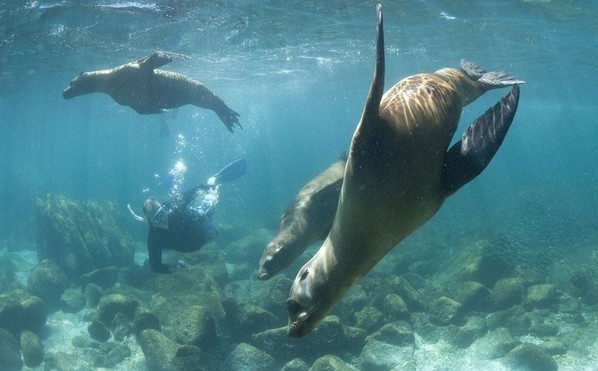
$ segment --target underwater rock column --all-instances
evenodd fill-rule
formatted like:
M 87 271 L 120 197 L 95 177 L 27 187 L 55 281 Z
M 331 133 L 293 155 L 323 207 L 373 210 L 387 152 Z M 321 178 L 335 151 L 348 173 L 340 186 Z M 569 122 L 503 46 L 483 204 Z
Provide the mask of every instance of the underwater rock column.
M 115 203 L 107 201 L 88 201 L 84 202 L 68 199 L 64 196 L 49 194 L 44 198 L 36 198 L 36 211 L 38 231 L 38 243 L 37 252 L 39 260 L 52 259 L 64 270 L 68 277 L 72 279 L 96 269 L 112 265 L 119 267 L 130 265 L 134 263 L 134 248 L 132 238 L 122 227 L 121 213 Z

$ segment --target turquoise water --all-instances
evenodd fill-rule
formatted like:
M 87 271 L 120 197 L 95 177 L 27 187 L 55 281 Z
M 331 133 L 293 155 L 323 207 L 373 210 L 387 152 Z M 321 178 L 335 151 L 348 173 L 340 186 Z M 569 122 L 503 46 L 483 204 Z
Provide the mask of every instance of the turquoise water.
M 300 187 L 346 150 L 361 113 L 373 71 L 375 1 L 233 1 L 79 2 L 13 1 L 0 4 L 0 248 L 11 250 L 34 249 L 37 242 L 34 200 L 51 192 L 75 199 L 113 200 L 125 211 L 129 202 L 138 213 L 145 197 L 166 195 L 160 181 L 179 160 L 187 164 L 186 185 L 204 183 L 209 176 L 238 157 L 247 159 L 248 175 L 222 189 L 214 222 L 231 226 L 242 236 L 262 227 L 276 231 L 281 213 Z M 436 217 L 405 243 L 412 248 L 418 243 L 438 245 L 448 255 L 486 233 L 502 235 L 528 257 L 546 256 L 549 266 L 558 261 L 594 263 L 598 239 L 598 106 L 598 48 L 598 5 L 592 1 L 536 0 L 478 2 L 464 1 L 411 1 L 384 2 L 386 54 L 386 87 L 411 74 L 456 66 L 463 57 L 491 70 L 504 70 L 525 80 L 515 121 L 500 151 L 483 174 L 446 202 Z M 143 57 L 157 49 L 190 55 L 190 60 L 175 61 L 164 67 L 202 81 L 239 114 L 243 129 L 230 134 L 213 112 L 188 105 L 167 114 L 171 136 L 159 137 L 160 119 L 156 114 L 143 116 L 99 93 L 64 101 L 61 92 L 79 72 L 108 68 Z M 458 133 L 505 92 L 493 90 L 464 109 Z M 132 220 L 128 228 L 142 247 L 146 230 Z

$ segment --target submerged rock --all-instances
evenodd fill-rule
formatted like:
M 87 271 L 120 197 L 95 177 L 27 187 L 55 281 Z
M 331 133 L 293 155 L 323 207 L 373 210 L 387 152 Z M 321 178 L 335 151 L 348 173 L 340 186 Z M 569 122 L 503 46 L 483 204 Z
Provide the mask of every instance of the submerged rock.
M 96 315 L 97 319 L 105 324 L 111 324 L 115 315 L 120 312 L 128 318 L 132 320 L 136 309 L 139 305 L 139 300 L 120 294 L 109 294 L 103 296 L 100 300 L 97 309 Z
M 393 323 L 387 324 L 371 335 L 366 338 L 367 342 L 374 340 L 390 344 L 401 346 L 405 346 L 414 345 L 415 337 L 410 325 L 407 322 L 399 321 Z
M 482 359 L 495 359 L 503 357 L 510 351 L 522 343 L 512 336 L 508 329 L 503 327 L 499 327 L 490 331 L 484 336 L 478 339 L 471 345 L 470 349 Z
M 119 312 L 114 317 L 110 326 L 115 341 L 121 341 L 123 340 L 133 333 L 133 327 L 130 319 L 123 314 Z
M 172 320 L 173 326 L 172 330 L 174 334 L 174 338 L 178 343 L 190 345 L 194 345 L 202 349 L 205 349 L 216 343 L 216 328 L 214 319 L 201 305 L 193 305 L 174 315 Z
M 556 287 L 552 284 L 539 284 L 528 287 L 527 294 L 524 300 L 524 305 L 536 308 L 546 308 L 551 306 L 557 303 L 559 295 Z
M 472 281 L 467 281 L 458 285 L 455 295 L 458 302 L 462 304 L 462 309 L 464 312 L 475 311 L 481 311 L 486 312 L 492 309 L 493 303 L 491 293 L 485 286 L 478 282 Z
M 105 342 L 110 338 L 111 334 L 109 328 L 102 322 L 97 320 L 93 320 L 88 326 L 88 332 L 91 338 L 100 342 Z
M 364 347 L 359 358 L 361 370 L 376 371 L 399 370 L 407 370 L 416 369 L 413 363 L 414 345 L 403 346 L 391 344 L 373 339 L 369 339 Z
M 109 265 L 122 266 L 132 265 L 134 260 L 134 246 L 131 238 L 123 227 L 121 209 L 114 203 L 110 202 L 90 201 L 84 202 L 67 199 L 63 196 L 48 194 L 45 199 L 41 198 L 36 198 L 36 205 L 38 232 L 37 254 L 39 261 L 50 258 L 54 259 L 70 279 L 78 279 L 80 275 Z
M 501 309 L 507 309 L 515 305 L 520 305 L 526 292 L 523 279 L 517 277 L 515 278 L 507 278 L 499 280 L 493 287 L 492 292 L 494 304 Z
M 409 311 L 405 302 L 402 297 L 396 294 L 387 294 L 384 298 L 382 304 L 382 311 L 385 315 L 387 319 L 394 320 L 405 320 L 409 319 Z
M 466 348 L 470 346 L 475 340 L 485 335 L 487 331 L 486 322 L 483 317 L 470 317 L 465 325 L 457 328 L 454 332 L 451 341 L 454 345 L 460 348 Z
M 94 366 L 98 367 L 107 368 L 113 368 L 131 355 L 131 351 L 127 345 L 120 343 L 108 343 L 112 345 L 106 349 L 102 349 L 104 352 L 96 357 L 94 361 Z
M 21 370 L 23 364 L 17 340 L 11 333 L 4 329 L 0 327 L 0 365 L 2 365 L 2 369 L 8 371 L 16 371 Z
M 360 311 L 355 314 L 356 322 L 355 326 L 359 328 L 364 329 L 367 333 L 372 332 L 381 327 L 385 321 L 383 313 L 379 310 L 373 306 L 366 306 Z
M 58 308 L 60 299 L 68 285 L 68 279 L 66 275 L 59 265 L 57 265 L 55 261 L 47 258 L 39 263 L 28 276 L 27 285 L 28 291 L 32 294 L 40 297 L 49 308 Z
M 252 335 L 252 343 L 270 354 L 276 355 L 278 360 L 282 360 L 299 357 L 307 361 L 314 361 L 318 356 L 326 354 L 336 354 L 339 352 L 349 352 L 358 351 L 362 348 L 365 341 L 366 333 L 361 329 L 343 326 L 338 317 L 330 315 L 326 317 L 314 331 L 307 336 L 299 340 L 291 338 L 287 335 L 287 328 L 283 327 L 272 329 L 256 334 Z
M 83 309 L 86 303 L 86 300 L 82 293 L 80 289 L 67 288 L 64 292 L 60 298 L 60 308 L 63 312 L 70 313 L 77 313 Z
M 44 349 L 40 340 L 38 336 L 34 333 L 30 331 L 23 331 L 20 335 L 20 343 L 21 351 L 23 355 L 23 359 L 26 366 L 32 368 L 36 367 L 40 365 L 44 359 Z
M 171 363 L 177 352 L 178 345 L 157 330 L 149 329 L 139 333 L 137 340 L 145 356 L 147 364 L 149 370 L 171 370 Z
M 198 267 L 193 267 L 187 270 L 179 271 L 174 273 L 165 275 L 160 275 L 156 277 L 152 288 L 155 293 L 151 298 L 150 307 L 152 311 L 159 319 L 164 328 L 170 327 L 174 327 L 173 319 L 187 308 L 197 304 L 202 307 L 213 317 L 217 324 L 226 316 L 222 302 L 223 297 L 218 285 L 206 271 Z
M 104 292 L 102 288 L 95 284 L 91 283 L 86 285 L 84 294 L 87 301 L 87 305 L 93 308 L 94 308 L 98 305 L 101 298 L 104 294 Z
M 505 327 L 515 336 L 522 336 L 528 334 L 531 323 L 531 320 L 529 315 L 522 306 L 515 306 L 506 311 L 500 310 L 490 314 L 487 318 L 487 322 L 488 328 L 492 329 L 500 327 Z
M 460 318 L 462 313 L 462 305 L 458 302 L 450 298 L 444 296 L 437 299 L 432 306 L 430 310 L 430 318 L 432 321 L 441 325 L 446 325 L 457 322 Z
M 244 371 L 269 371 L 274 369 L 275 361 L 273 357 L 265 352 L 253 346 L 246 343 L 239 343 L 229 355 L 225 361 L 225 369 L 229 370 Z
M 249 337 L 251 334 L 255 334 L 266 330 L 274 328 L 280 325 L 281 321 L 268 311 L 260 307 L 254 305 L 237 302 L 234 298 L 230 298 L 224 301 L 224 305 L 226 313 L 226 323 L 231 332 L 235 334 L 244 334 Z
M 39 332 L 43 327 L 47 321 L 48 313 L 46 305 L 39 297 L 31 295 L 27 292 L 21 289 L 17 289 L 10 292 L 0 295 L 0 328 L 3 328 L 18 336 L 22 330 L 30 330 L 34 332 Z
M 309 371 L 309 366 L 306 362 L 299 358 L 295 358 L 285 364 L 280 371 Z
M 552 357 L 551 355 L 536 345 L 528 343 L 524 343 L 511 350 L 503 359 L 503 363 L 512 369 L 523 370 L 554 371 L 558 369 L 557 363 Z
M 357 368 L 345 362 L 340 358 L 336 356 L 332 355 L 326 355 L 317 359 L 309 370 L 312 371 L 357 371 Z
M 157 316 L 147 308 L 140 305 L 136 310 L 134 314 L 133 323 L 133 330 L 136 335 L 144 330 L 149 329 L 153 329 L 159 331 L 161 329 L 159 320 Z

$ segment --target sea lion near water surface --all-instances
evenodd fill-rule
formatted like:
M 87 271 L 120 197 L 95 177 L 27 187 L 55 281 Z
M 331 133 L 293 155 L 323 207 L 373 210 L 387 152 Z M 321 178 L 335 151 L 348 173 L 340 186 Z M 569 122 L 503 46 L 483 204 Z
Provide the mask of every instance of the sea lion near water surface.
M 347 157 L 347 153 L 343 153 L 334 163 L 303 186 L 287 207 L 281 217 L 279 230 L 276 236 L 265 248 L 259 263 L 258 278 L 265 281 L 289 265 L 299 256 L 303 253 L 306 248 L 318 240 L 323 240 L 330 229 L 336 211 Z
M 289 316 L 288 333 L 291 337 L 300 337 L 310 332 L 331 310 L 353 284 L 367 273 L 396 245 L 432 217 L 447 198 L 482 172 L 499 148 L 510 126 L 518 105 L 520 81 L 503 73 L 487 72 L 472 64 L 462 61 L 460 69 L 446 68 L 430 74 L 419 74 L 403 79 L 384 94 L 384 51 L 382 9 L 377 5 L 377 44 L 375 72 L 363 113 L 352 139 L 338 206 L 331 230 L 319 250 L 299 271 L 292 285 L 287 302 Z M 458 142 L 448 149 L 463 108 L 488 90 L 512 85 L 512 90 L 468 127 Z
M 189 59 L 186 55 L 167 52 L 156 52 L 148 56 L 110 69 L 82 73 L 73 79 L 62 94 L 65 99 L 70 99 L 81 95 L 98 92 L 110 95 L 116 103 L 130 107 L 140 114 L 157 114 L 162 113 L 166 110 L 189 104 L 214 111 L 231 133 L 235 125 L 241 128 L 238 118 L 239 114 L 227 106 L 224 101 L 200 82 L 179 73 L 157 69 L 174 60 Z

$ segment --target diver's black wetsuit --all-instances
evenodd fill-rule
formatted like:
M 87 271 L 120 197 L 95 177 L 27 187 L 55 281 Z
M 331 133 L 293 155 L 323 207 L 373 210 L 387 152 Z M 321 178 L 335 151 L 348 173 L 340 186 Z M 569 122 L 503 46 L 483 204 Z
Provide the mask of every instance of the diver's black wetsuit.
M 211 223 L 211 218 L 214 211 L 212 207 L 203 213 L 195 211 L 190 208 L 190 204 L 198 199 L 198 197 L 204 197 L 206 192 L 214 188 L 209 186 L 201 185 L 187 191 L 179 198 L 171 199 L 161 205 L 168 214 L 168 228 L 166 229 L 153 225 L 150 221 L 147 241 L 147 245 L 149 257 L 149 262 L 152 270 L 158 273 L 167 273 L 171 272 L 168 265 L 162 263 L 162 250 L 167 249 L 183 252 L 190 252 L 199 250 L 202 246 L 211 240 L 217 234 Z

